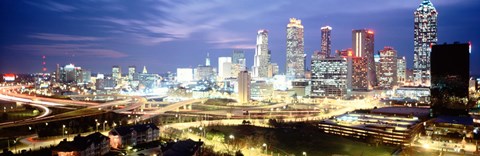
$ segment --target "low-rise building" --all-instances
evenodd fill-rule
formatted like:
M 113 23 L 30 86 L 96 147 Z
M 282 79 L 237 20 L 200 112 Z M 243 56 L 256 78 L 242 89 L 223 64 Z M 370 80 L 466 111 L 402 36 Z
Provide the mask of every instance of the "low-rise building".
M 368 111 L 363 110 L 361 111 L 356 111 L 338 116 L 337 116 L 332 119 L 325 120 L 319 123 L 318 125 L 321 131 L 327 133 L 350 137 L 359 139 L 363 139 L 371 143 L 379 143 L 401 145 L 405 145 L 411 143 L 415 136 L 421 131 L 423 127 L 421 123 L 424 116 L 428 116 L 429 110 L 422 108 L 400 107 L 388 107 L 386 108 L 381 108 Z
M 159 137 L 159 128 L 154 124 L 139 124 L 141 125 L 137 125 L 118 127 L 113 129 L 109 132 L 109 136 L 111 140 L 110 143 L 111 147 L 117 149 L 124 148 L 128 146 L 132 146 L 136 145 L 140 143 L 144 143 L 154 141 L 158 139 Z
M 79 135 L 75 137 L 73 141 L 68 141 L 65 139 L 58 144 L 52 151 L 53 156 L 54 155 L 63 156 L 97 156 L 104 155 L 110 152 L 110 141 L 109 137 L 105 136 L 98 132 L 97 132 L 84 137 L 83 137 Z

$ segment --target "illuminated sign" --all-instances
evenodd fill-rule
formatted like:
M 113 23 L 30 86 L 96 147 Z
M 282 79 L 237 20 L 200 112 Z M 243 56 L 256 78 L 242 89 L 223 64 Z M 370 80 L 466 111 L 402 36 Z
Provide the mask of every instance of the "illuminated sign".
M 5 74 L 3 77 L 5 81 L 15 81 L 15 75 L 13 74 Z

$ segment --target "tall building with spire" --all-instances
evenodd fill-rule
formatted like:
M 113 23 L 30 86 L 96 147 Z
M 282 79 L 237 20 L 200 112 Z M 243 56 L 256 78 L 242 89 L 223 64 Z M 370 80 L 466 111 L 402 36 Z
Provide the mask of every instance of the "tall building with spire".
M 321 42 L 321 53 L 323 53 L 326 57 L 330 57 L 331 55 L 331 35 L 332 27 L 328 26 L 326 26 L 321 28 L 321 37 L 322 35 Z
M 423 0 L 423 1 L 414 13 L 414 64 L 413 68 L 414 76 L 414 84 L 422 86 L 430 86 L 431 75 L 430 72 L 430 60 L 431 50 L 432 46 L 436 44 L 438 40 L 437 37 L 437 17 L 438 13 L 432 3 L 428 0 Z
M 205 66 L 210 66 L 211 65 L 210 62 L 209 54 L 207 51 L 206 63 L 205 61 Z
M 352 40 L 353 56 L 356 57 L 360 57 L 365 59 L 366 63 L 367 76 L 367 80 L 363 80 L 368 82 L 368 89 L 373 89 L 377 84 L 376 71 L 375 67 L 374 54 L 374 32 L 371 30 L 365 29 L 362 29 L 358 30 L 353 30 L 352 33 Z
M 305 58 L 306 56 L 304 52 L 304 28 L 302 24 L 301 25 L 301 20 L 294 18 L 290 18 L 290 20 L 288 24 L 287 25 L 287 32 L 286 55 L 286 76 L 288 80 L 291 80 L 300 78 L 304 78 L 305 74 Z
M 267 77 L 268 75 L 268 67 L 270 63 L 270 53 L 268 47 L 268 31 L 263 29 L 257 32 L 257 37 L 255 54 L 254 59 L 254 64 L 252 68 L 253 70 L 253 77 Z
M 149 73 L 148 72 L 146 68 L 146 66 L 144 66 L 143 69 L 142 73 L 145 74 Z

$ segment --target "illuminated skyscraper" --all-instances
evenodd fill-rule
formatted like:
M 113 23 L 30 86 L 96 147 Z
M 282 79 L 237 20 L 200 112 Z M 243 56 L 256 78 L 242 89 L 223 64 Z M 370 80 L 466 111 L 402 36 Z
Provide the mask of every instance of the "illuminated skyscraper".
M 369 89 L 371 89 L 375 86 L 377 85 L 376 73 L 375 69 L 374 56 L 374 32 L 371 30 L 366 29 L 363 29 L 359 30 L 353 30 L 352 33 L 352 40 L 353 56 L 356 57 L 361 57 L 366 59 L 367 65 L 366 63 L 367 73 L 367 80 Z
M 121 79 L 122 75 L 120 66 L 116 65 L 112 67 L 112 77 L 115 81 L 119 81 Z
M 304 28 L 302 24 L 301 25 L 301 20 L 294 18 L 290 18 L 290 21 L 287 26 L 287 30 L 286 61 L 286 75 L 288 80 L 291 80 L 299 78 L 304 78 L 305 72 L 305 58 L 306 56 L 304 52 Z
M 128 69 L 128 80 L 131 81 L 133 80 L 134 76 L 136 73 L 136 66 L 129 66 Z
M 398 57 L 397 60 L 397 82 L 400 83 L 404 84 L 405 83 L 407 78 L 406 77 L 406 61 L 405 57 Z
M 342 57 L 338 57 L 334 58 L 325 58 L 312 60 L 312 63 L 311 94 L 310 96 L 315 97 L 330 97 L 332 98 L 343 97 L 347 95 L 347 90 L 351 81 L 351 73 L 349 69 L 349 62 L 348 58 Z
M 253 77 L 267 77 L 268 75 L 268 66 L 270 63 L 270 53 L 268 47 L 268 31 L 263 29 L 258 31 L 257 36 L 256 47 L 254 59 L 253 72 Z
M 391 89 L 397 82 L 397 51 L 391 47 L 383 47 L 385 48 L 379 51 L 380 57 L 380 71 L 378 72 L 379 76 L 379 87 L 381 87 L 387 89 Z
M 414 13 L 414 64 L 413 68 L 414 72 L 414 84 L 424 86 L 430 86 L 431 75 L 430 74 L 430 59 L 431 47 L 436 44 L 437 40 L 437 17 L 438 13 L 432 3 L 428 0 L 423 0 L 423 1 Z
M 332 27 L 328 26 L 326 26 L 321 28 L 321 37 L 322 35 L 321 42 L 321 51 L 326 57 L 330 57 L 331 53 L 331 33 Z
M 144 66 L 143 69 L 142 74 L 147 74 L 148 72 L 146 66 Z

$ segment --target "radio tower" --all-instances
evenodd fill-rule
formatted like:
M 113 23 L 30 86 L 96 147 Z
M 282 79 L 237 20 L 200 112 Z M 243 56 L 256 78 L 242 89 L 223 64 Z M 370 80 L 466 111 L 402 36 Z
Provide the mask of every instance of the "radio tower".
M 46 57 L 44 54 L 42 57 L 42 73 L 44 77 L 46 72 L 47 71 L 46 64 Z

